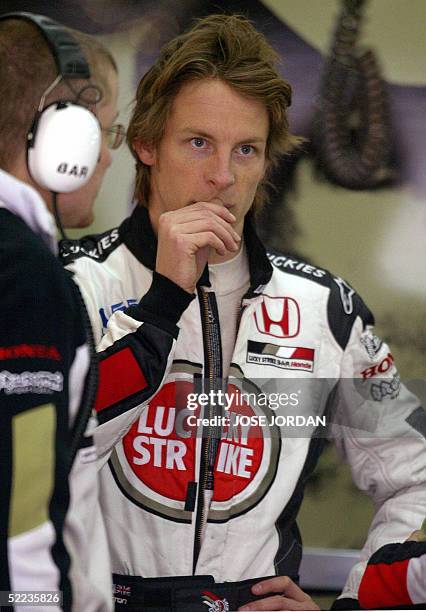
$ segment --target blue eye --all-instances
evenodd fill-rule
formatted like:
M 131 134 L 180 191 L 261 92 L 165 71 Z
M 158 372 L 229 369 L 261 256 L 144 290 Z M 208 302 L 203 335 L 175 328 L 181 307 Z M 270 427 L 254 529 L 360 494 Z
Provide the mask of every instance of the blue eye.
M 206 143 L 205 139 L 200 137 L 194 137 L 196 138 L 192 138 L 191 141 L 192 145 L 196 148 L 203 148 Z
M 249 155 L 254 152 L 255 148 L 251 145 L 242 145 L 240 148 L 240 152 L 245 156 Z

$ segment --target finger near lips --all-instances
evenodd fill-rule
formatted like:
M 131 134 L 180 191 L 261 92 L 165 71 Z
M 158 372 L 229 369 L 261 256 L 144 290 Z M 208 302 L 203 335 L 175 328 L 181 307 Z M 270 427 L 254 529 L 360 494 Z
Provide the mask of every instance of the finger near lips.
M 232 227 L 232 222 L 236 221 L 235 218 L 232 214 L 231 217 L 225 217 L 209 209 L 201 208 L 195 209 L 186 209 L 182 209 L 163 214 L 168 215 L 167 223 L 176 226 L 187 222 L 204 220 L 205 222 L 214 221 L 220 224 L 239 237 L 239 236 Z
M 232 219 L 235 222 L 236 218 L 229 210 L 226 206 L 212 202 L 198 201 L 200 202 L 192 202 L 182 209 L 180 210 L 189 210 L 190 208 L 197 209 L 209 209 L 226 218 Z
M 159 236 L 168 236 L 172 238 L 182 234 L 187 234 L 197 233 L 201 231 L 214 231 L 222 239 L 228 243 L 229 250 L 237 250 L 242 239 L 229 222 L 209 210 L 200 210 L 184 211 L 180 210 L 168 213 L 164 213 L 160 218 L 159 231 Z M 236 248 L 232 247 L 236 244 Z
M 190 235 L 198 234 L 204 232 L 212 232 L 224 243 L 228 250 L 238 250 L 240 239 L 237 240 L 235 232 L 233 230 L 223 226 L 215 220 L 210 220 L 207 222 L 203 220 L 198 220 L 185 223 L 179 224 L 179 232 Z
M 233 235 L 235 239 L 240 240 L 240 236 L 234 229 L 232 225 L 232 221 L 224 218 L 222 216 L 218 215 L 214 212 L 209 210 L 203 210 L 199 211 L 200 217 L 207 222 L 211 221 L 219 224 L 229 231 Z
M 214 232 L 209 231 L 205 232 L 201 232 L 197 234 L 192 235 L 192 239 L 197 251 L 202 248 L 207 246 L 211 247 L 217 251 L 219 255 L 225 255 L 227 250 L 225 244 L 218 238 Z

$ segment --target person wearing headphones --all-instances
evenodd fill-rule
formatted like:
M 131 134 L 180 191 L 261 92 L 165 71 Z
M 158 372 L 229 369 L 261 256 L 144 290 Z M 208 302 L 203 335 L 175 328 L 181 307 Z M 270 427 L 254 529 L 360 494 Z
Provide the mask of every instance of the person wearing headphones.
M 43 16 L 26 13 L 0 15 L 0 80 L 3 89 L 0 104 L 0 351 L 0 578 L 1 606 L 35 603 L 45 609 L 108 611 L 112 607 L 109 559 L 105 531 L 98 506 L 96 454 L 91 433 L 96 423 L 91 413 L 97 386 L 97 370 L 91 358 L 90 327 L 78 289 L 57 258 L 55 215 L 59 227 L 81 227 L 91 223 L 94 199 L 111 160 L 110 149 L 119 146 L 125 129 L 114 124 L 117 113 L 117 67 L 111 54 L 94 38 L 64 27 Z

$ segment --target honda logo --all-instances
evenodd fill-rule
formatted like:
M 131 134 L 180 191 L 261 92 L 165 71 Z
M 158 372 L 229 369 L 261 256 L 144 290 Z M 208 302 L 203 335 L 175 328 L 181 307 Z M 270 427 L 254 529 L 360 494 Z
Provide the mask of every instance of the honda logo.
M 262 302 L 254 314 L 256 325 L 259 332 L 264 333 L 277 338 L 290 338 L 298 335 L 300 328 L 300 312 L 298 304 L 293 298 L 287 297 L 271 297 L 264 295 Z

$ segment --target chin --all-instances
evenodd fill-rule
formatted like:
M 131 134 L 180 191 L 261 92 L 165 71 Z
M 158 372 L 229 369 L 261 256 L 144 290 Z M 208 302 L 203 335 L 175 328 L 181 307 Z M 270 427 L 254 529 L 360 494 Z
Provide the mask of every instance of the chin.
M 89 226 L 93 223 L 94 219 L 94 215 L 91 213 L 90 215 L 76 219 L 70 219 L 68 222 L 65 218 L 63 221 L 63 224 L 66 229 L 81 229 L 85 228 Z
M 94 215 L 89 215 L 91 216 L 81 220 L 80 221 L 75 227 L 78 228 L 85 228 L 89 226 L 93 223 L 94 219 Z

